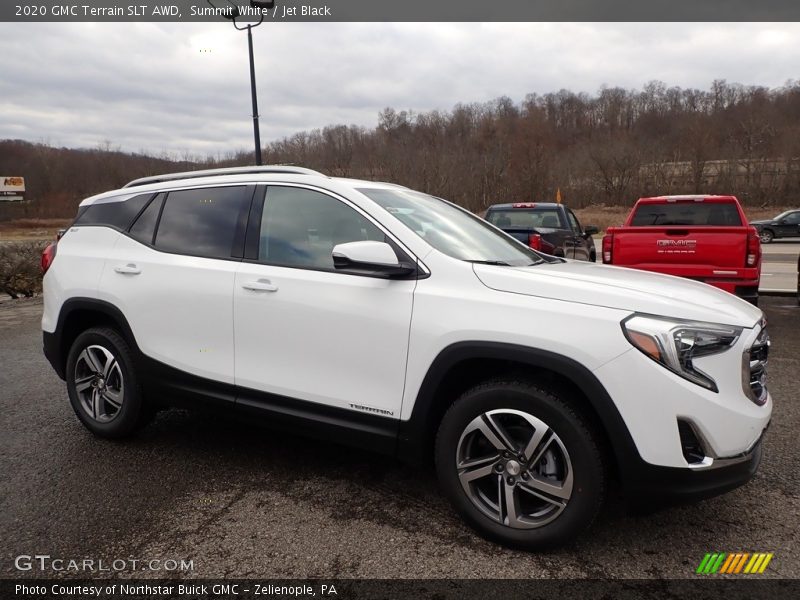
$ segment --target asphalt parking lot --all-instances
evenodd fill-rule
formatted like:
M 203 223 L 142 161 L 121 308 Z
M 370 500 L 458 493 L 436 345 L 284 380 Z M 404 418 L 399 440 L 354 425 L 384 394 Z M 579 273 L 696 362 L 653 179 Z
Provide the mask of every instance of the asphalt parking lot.
M 124 569 L 118 576 L 306 578 L 310 577 L 447 578 L 679 578 L 691 576 L 705 552 L 773 552 L 775 556 L 764 577 L 800 577 L 800 476 L 797 435 L 800 430 L 797 377 L 800 372 L 800 310 L 794 297 L 761 298 L 769 319 L 773 343 L 769 376 L 775 407 L 761 468 L 753 482 L 724 496 L 693 505 L 675 507 L 645 516 L 630 516 L 613 500 L 593 528 L 576 544 L 548 554 L 531 554 L 504 549 L 476 537 L 453 513 L 439 493 L 432 473 L 411 468 L 382 457 L 179 410 L 167 411 L 134 439 L 121 443 L 95 440 L 76 420 L 67 402 L 65 388 L 41 355 L 40 299 L 0 303 L 0 503 L 1 577 L 49 576 L 53 573 L 15 570 L 15 556 L 41 554 L 70 559 L 192 560 L 192 572 L 144 573 Z

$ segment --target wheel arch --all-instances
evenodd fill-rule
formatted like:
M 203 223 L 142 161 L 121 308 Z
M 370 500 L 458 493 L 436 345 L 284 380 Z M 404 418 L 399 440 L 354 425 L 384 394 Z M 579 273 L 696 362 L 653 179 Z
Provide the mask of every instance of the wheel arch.
M 576 401 L 577 406 L 603 438 L 602 442 L 609 450 L 609 462 L 624 480 L 629 466 L 641 460 L 633 440 L 615 404 L 599 380 L 585 367 L 571 358 L 544 350 L 511 344 L 475 341 L 456 343 L 442 350 L 431 365 L 420 387 L 410 419 L 401 424 L 398 440 L 398 454 L 402 459 L 418 464 L 427 462 L 432 453 L 435 435 L 445 411 L 465 390 L 491 377 L 510 374 L 522 375 L 530 380 L 545 383 L 557 391 L 565 392 Z
M 64 303 L 60 311 L 55 331 L 52 333 L 44 332 L 44 352 L 56 372 L 61 379 L 65 378 L 66 362 L 70 347 L 80 333 L 92 327 L 101 326 L 108 326 L 118 331 L 132 347 L 134 354 L 138 356 L 138 347 L 131 329 L 122 312 L 114 305 L 105 301 L 89 298 L 71 298 Z

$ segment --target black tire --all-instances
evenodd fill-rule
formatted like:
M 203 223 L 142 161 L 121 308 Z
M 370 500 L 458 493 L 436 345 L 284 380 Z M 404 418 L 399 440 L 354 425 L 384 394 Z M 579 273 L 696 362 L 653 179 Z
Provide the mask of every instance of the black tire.
M 589 260 L 591 262 L 596 262 L 597 259 L 596 252 L 591 250 Z
M 770 243 L 774 240 L 775 236 L 773 231 L 769 229 L 764 229 L 759 232 L 759 236 L 761 243 L 766 244 Z
M 524 380 L 499 379 L 484 383 L 466 392 L 452 405 L 443 418 L 436 438 L 435 459 L 438 478 L 445 494 L 462 518 L 483 537 L 510 547 L 535 551 L 547 549 L 570 542 L 590 526 L 601 508 L 605 494 L 607 477 L 604 458 L 598 434 L 593 432 L 587 420 L 568 401 L 565 395 Z M 497 517 L 491 518 L 481 510 L 472 498 L 480 495 L 469 496 L 461 482 L 456 464 L 460 457 L 459 443 L 466 428 L 487 411 L 501 410 L 521 411 L 543 422 L 557 435 L 567 452 L 572 474 L 571 494 L 564 507 L 552 520 L 534 528 L 524 529 L 513 528 L 500 522 L 503 512 Z M 497 505 L 501 505 L 500 491 L 509 472 L 503 471 L 501 476 L 494 471 L 484 480 L 488 486 L 497 485 Z M 518 477 L 515 485 L 525 485 Z M 492 477 L 496 477 L 496 483 L 492 484 Z M 497 463 L 492 468 L 502 468 Z M 494 415 L 504 416 L 502 412 Z
M 87 429 L 97 436 L 112 439 L 120 439 L 128 436 L 145 425 L 152 419 L 154 412 L 146 405 L 135 367 L 135 362 L 129 345 L 121 335 L 113 329 L 105 327 L 97 327 L 86 330 L 75 339 L 68 354 L 65 373 L 68 393 L 71 405 L 78 418 Z M 115 378 L 121 389 L 114 392 L 121 399 L 119 409 L 109 402 L 102 402 L 104 414 L 93 417 L 87 405 L 82 398 L 86 398 L 86 390 L 79 394 L 77 381 L 80 375 L 83 387 L 87 378 L 86 369 L 90 363 L 81 354 L 91 346 L 94 356 L 103 354 L 98 348 L 106 349 L 118 366 L 108 380 Z M 111 391 L 113 383 L 109 383 L 107 390 Z M 92 388 L 98 387 L 92 383 Z M 89 388 L 90 393 L 96 393 Z

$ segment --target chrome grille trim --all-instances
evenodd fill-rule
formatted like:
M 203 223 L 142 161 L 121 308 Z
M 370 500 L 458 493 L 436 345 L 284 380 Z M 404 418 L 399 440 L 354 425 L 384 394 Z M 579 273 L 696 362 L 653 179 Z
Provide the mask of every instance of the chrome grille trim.
M 754 344 L 744 352 L 742 358 L 742 384 L 744 393 L 751 401 L 760 406 L 766 403 L 768 396 L 766 381 L 768 358 L 770 346 L 770 339 L 764 322 L 762 328 Z

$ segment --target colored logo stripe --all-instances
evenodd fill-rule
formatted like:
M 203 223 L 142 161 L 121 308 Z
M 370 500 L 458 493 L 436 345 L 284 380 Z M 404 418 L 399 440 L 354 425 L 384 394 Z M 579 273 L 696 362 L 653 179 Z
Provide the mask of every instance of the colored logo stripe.
M 728 554 L 727 558 L 723 564 L 720 571 L 722 573 L 729 573 L 730 566 L 734 561 L 734 559 L 738 559 L 738 554 L 730 553 L 732 554 Z
M 772 553 L 706 553 L 696 571 L 699 574 L 738 574 L 742 573 L 749 574 L 760 574 L 764 572 L 775 554 Z

